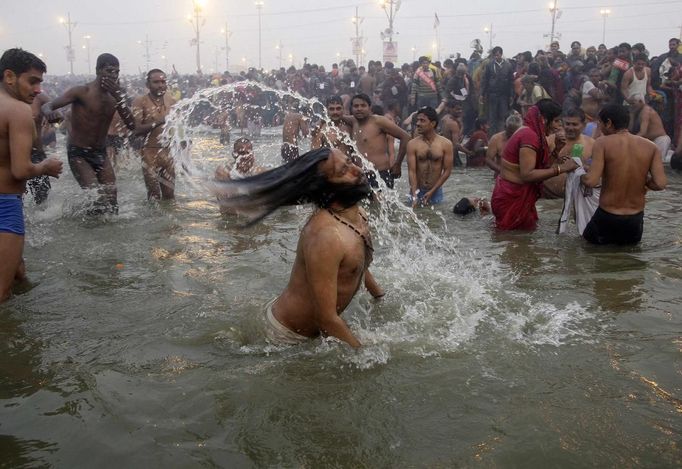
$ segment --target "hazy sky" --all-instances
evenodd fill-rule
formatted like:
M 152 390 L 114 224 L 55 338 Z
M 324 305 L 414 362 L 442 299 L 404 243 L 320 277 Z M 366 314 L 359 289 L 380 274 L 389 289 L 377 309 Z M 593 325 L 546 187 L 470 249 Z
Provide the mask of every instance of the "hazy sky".
M 0 50 L 18 46 L 43 55 L 50 74 L 66 74 L 69 69 L 65 49 L 68 39 L 66 27 L 58 22 L 70 12 L 72 21 L 77 23 L 73 33 L 73 43 L 76 54 L 75 74 L 87 73 L 88 67 L 84 36 L 90 35 L 92 68 L 98 53 L 111 52 L 119 57 L 123 73 L 136 73 L 146 69 L 144 40 L 148 36 L 151 67 L 169 68 L 173 63 L 182 74 L 195 71 L 195 48 L 189 45 L 194 33 L 187 16 L 192 10 L 192 0 L 118 0 L 105 2 L 96 0 L 37 0 L 27 3 L 2 0 L 0 20 Z M 479 38 L 487 49 L 489 38 L 483 27 L 492 25 L 494 45 L 502 45 L 507 56 L 525 50 L 535 50 L 546 46 L 551 25 L 548 0 L 490 0 L 468 1 L 442 0 L 403 0 L 394 22 L 400 62 L 411 61 L 414 55 L 431 54 L 436 57 L 433 47 L 436 36 L 434 13 L 438 13 L 442 60 L 455 51 L 470 56 L 472 39 Z M 351 37 L 355 35 L 355 27 L 351 20 L 358 5 L 368 59 L 381 59 L 382 46 L 380 32 L 388 27 L 387 18 L 378 1 L 320 0 L 263 0 L 262 17 L 262 64 L 267 69 L 280 66 L 277 45 L 281 40 L 283 65 L 288 66 L 292 54 L 295 65 L 300 66 L 305 56 L 311 62 L 329 66 L 339 58 L 352 57 Z M 611 46 L 621 42 L 644 42 L 653 55 L 665 52 L 669 37 L 679 37 L 682 24 L 682 0 L 637 1 L 629 0 L 600 1 L 584 0 L 558 0 L 561 15 L 556 24 L 564 52 L 572 40 L 580 40 L 584 45 L 598 45 L 602 40 L 603 19 L 599 10 L 607 8 L 612 12 L 606 20 L 606 44 Z M 205 21 L 201 29 L 201 55 L 204 72 L 225 68 L 225 37 L 220 32 L 227 22 L 232 33 L 230 39 L 230 69 L 234 71 L 258 64 L 258 14 L 253 0 L 207 0 L 203 12 Z

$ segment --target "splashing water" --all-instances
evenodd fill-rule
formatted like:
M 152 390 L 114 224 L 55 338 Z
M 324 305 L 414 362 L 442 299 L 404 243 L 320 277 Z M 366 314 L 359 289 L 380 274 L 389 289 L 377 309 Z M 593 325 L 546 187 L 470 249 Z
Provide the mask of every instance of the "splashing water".
M 357 296 L 344 316 L 365 346 L 362 353 L 346 357 L 355 367 L 365 368 L 386 363 L 396 348 L 421 356 L 436 356 L 464 349 L 483 334 L 501 335 L 507 341 L 529 345 L 559 345 L 581 337 L 581 322 L 590 319 L 590 315 L 577 303 L 559 307 L 513 289 L 512 275 L 493 258 L 480 256 L 476 252 L 462 248 L 460 240 L 447 234 L 447 222 L 442 215 L 436 215 L 443 234 L 437 234 L 421 217 L 405 204 L 403 195 L 386 187 L 377 173 L 376 179 L 380 185 L 379 202 L 367 207 L 372 215 L 376 254 L 372 270 L 388 293 L 382 303 L 375 303 L 362 295 Z M 283 103 L 292 99 L 300 103 L 301 112 L 313 125 L 322 120 L 329 121 L 325 107 L 316 99 L 307 99 L 292 92 L 276 90 L 250 81 L 202 90 L 175 105 L 167 118 L 163 137 L 169 145 L 180 177 L 187 181 L 195 195 L 209 197 L 215 167 L 225 160 L 226 147 L 214 144 L 207 136 L 211 131 L 209 124 L 218 116 L 238 111 L 245 114 L 272 113 L 284 109 Z M 253 139 L 257 163 L 271 168 L 280 165 L 281 127 L 265 128 L 262 135 Z M 310 353 L 324 353 L 331 341 L 325 340 Z M 257 95 L 268 96 L 267 103 L 256 103 Z M 363 168 L 373 170 L 372 164 L 363 158 Z M 345 142 L 359 152 L 349 138 Z M 278 350 L 269 346 L 264 350 Z

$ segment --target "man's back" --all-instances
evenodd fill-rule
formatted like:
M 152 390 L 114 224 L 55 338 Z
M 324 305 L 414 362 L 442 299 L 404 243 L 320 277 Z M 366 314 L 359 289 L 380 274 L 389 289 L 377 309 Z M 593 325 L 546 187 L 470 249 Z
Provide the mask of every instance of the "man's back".
M 604 164 L 600 202 L 600 207 L 613 214 L 624 215 L 639 213 L 644 210 L 647 177 L 652 167 L 657 150 L 656 146 L 648 140 L 631 134 L 627 132 L 621 132 L 611 135 L 605 136 L 598 140 L 595 146 L 602 146 L 604 154 Z

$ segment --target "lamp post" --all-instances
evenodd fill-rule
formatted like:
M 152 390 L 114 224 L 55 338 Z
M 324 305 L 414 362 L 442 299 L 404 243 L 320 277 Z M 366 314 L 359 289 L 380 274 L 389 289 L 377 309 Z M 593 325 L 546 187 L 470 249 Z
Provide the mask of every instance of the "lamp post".
M 379 4 L 385 12 L 389 22 L 389 26 L 388 30 L 384 33 L 382 33 L 382 39 L 388 37 L 389 42 L 393 42 L 393 36 L 394 34 L 393 25 L 395 17 L 396 16 L 401 4 L 401 0 L 379 0 Z
M 197 73 L 201 74 L 200 41 L 200 30 L 201 26 L 205 23 L 205 18 L 201 21 L 201 15 L 202 11 L 206 4 L 206 0 L 193 0 L 193 16 L 189 15 L 188 20 L 192 25 L 195 32 L 195 37 L 192 42 L 196 47 L 196 61 Z
M 603 18 L 603 25 L 602 44 L 606 44 L 605 38 L 606 24 L 606 20 L 609 15 L 610 15 L 611 11 L 608 9 L 602 9 L 601 8 L 600 13 Z
M 224 48 L 225 52 L 225 71 L 227 71 L 229 67 L 229 54 L 230 50 L 229 43 L 229 39 L 233 32 L 229 31 L 229 30 L 227 22 L 226 21 L 225 26 L 222 30 L 221 28 L 221 33 L 225 35 L 225 44 Z
M 282 68 L 283 62 L 283 55 L 282 57 L 283 51 L 283 45 L 281 39 L 275 47 L 278 51 L 279 64 L 279 68 Z
M 262 67 L 262 23 L 261 19 L 262 13 L 262 9 L 264 5 L 264 0 L 255 0 L 254 3 L 258 11 L 258 37 L 259 59 L 258 63 L 260 70 Z
M 364 18 L 358 16 L 358 12 L 359 8 L 357 6 L 355 9 L 355 16 L 351 18 L 351 20 L 355 26 L 355 36 L 352 40 L 353 46 L 353 53 L 355 56 L 356 67 L 360 67 L 360 58 L 362 46 L 363 39 L 360 35 L 360 31 L 359 29 L 360 25 L 364 20 Z
M 550 37 L 550 44 L 556 40 L 554 39 L 558 39 L 560 35 L 555 33 L 556 22 L 561 15 L 561 11 L 559 9 L 558 4 L 558 0 L 555 0 L 549 4 L 549 10 L 552 15 L 552 23 Z
M 88 74 L 90 75 L 92 74 L 91 69 L 91 62 L 90 45 L 90 41 L 92 37 L 93 36 L 87 35 L 86 35 L 82 37 L 84 39 L 86 43 L 83 47 L 86 51 L 87 57 L 88 70 Z
M 484 31 L 489 37 L 489 47 L 488 51 L 492 50 L 493 46 L 492 45 L 494 36 L 493 31 L 493 26 L 492 24 L 488 27 L 489 26 L 484 27 Z
M 380 35 L 384 43 L 384 48 L 383 61 L 395 61 L 397 58 L 397 49 L 393 41 L 393 35 L 395 34 L 393 25 L 395 17 L 401 5 L 401 0 L 379 0 L 379 4 L 385 12 L 389 23 L 389 28 L 380 34 Z M 389 47 L 386 47 L 386 38 L 388 41 Z
M 67 60 L 70 64 L 70 74 L 73 75 L 74 73 L 73 63 L 75 59 L 75 53 L 73 49 L 72 42 L 72 32 L 75 28 L 77 24 L 76 22 L 72 22 L 70 18 L 70 11 L 67 15 L 67 20 L 60 16 L 59 20 L 60 24 L 62 24 L 67 28 L 68 34 L 68 38 L 69 42 L 67 48 Z

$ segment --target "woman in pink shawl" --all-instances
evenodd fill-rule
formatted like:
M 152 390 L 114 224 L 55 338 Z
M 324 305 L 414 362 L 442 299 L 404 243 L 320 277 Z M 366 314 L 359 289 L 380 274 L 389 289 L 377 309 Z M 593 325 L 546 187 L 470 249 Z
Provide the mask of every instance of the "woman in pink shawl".
M 501 171 L 496 181 L 491 200 L 492 211 L 495 216 L 497 228 L 501 230 L 532 230 L 536 228 L 538 218 L 535 204 L 541 193 L 542 182 L 561 173 L 574 170 L 578 165 L 570 158 L 560 160 L 559 164 L 549 167 L 550 157 L 546 136 L 562 127 L 560 117 L 562 110 L 560 105 L 549 99 L 543 99 L 529 109 L 524 119 L 524 125 L 516 131 L 508 141 L 501 159 Z M 563 146 L 558 140 L 557 145 L 553 152 L 555 157 Z

